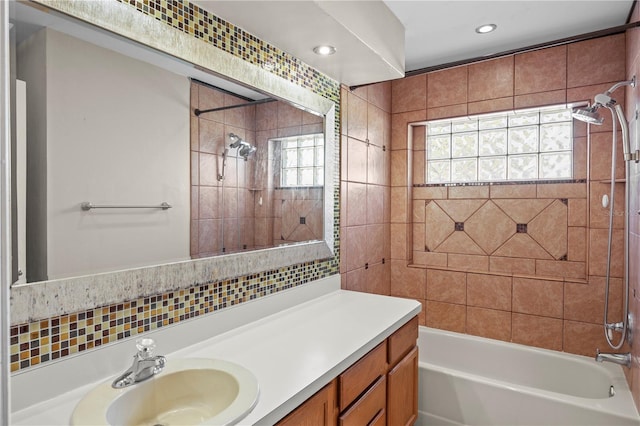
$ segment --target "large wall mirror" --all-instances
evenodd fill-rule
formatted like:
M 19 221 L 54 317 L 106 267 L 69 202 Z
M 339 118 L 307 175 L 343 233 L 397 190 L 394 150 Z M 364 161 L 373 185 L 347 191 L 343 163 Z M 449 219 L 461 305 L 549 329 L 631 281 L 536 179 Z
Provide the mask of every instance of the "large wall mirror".
M 145 16 L 131 17 L 126 4 L 115 2 L 69 2 L 86 4 L 66 6 L 64 2 L 52 2 L 55 11 L 36 3 L 16 2 L 12 11 L 12 73 L 15 77 L 16 157 L 12 165 L 15 175 L 16 220 L 13 227 L 16 287 L 42 281 L 67 280 L 77 277 L 161 265 L 181 263 L 211 279 L 220 279 L 333 256 L 334 166 L 335 119 L 333 102 L 177 31 Z M 130 33 L 112 34 L 126 14 Z M 70 6 L 81 20 L 66 16 L 64 8 Z M 100 15 L 100 27 L 89 24 Z M 86 7 L 87 21 L 82 15 L 81 7 Z

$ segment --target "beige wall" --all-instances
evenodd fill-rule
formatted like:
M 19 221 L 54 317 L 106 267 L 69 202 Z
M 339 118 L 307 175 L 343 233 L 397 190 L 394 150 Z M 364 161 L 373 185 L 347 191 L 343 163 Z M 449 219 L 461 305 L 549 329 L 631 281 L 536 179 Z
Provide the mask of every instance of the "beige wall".
M 28 157 L 29 170 L 27 215 L 46 213 L 46 226 L 35 235 L 29 224 L 27 231 L 32 247 L 46 244 L 46 270 L 37 279 L 54 279 L 189 259 L 188 237 L 189 193 L 188 144 L 175 144 L 189 139 L 189 120 L 186 114 L 189 103 L 189 79 L 149 64 L 49 29 L 45 29 L 24 43 L 21 54 L 37 50 L 41 64 L 46 64 L 46 84 L 42 87 L 32 83 L 29 70 L 25 70 L 29 108 L 27 135 L 28 151 L 43 150 L 41 158 Z M 96 204 L 118 205 L 159 205 L 164 200 L 173 206 L 168 210 L 81 211 L 79 204 L 86 201 Z M 39 258 L 44 254 L 29 250 L 28 256 Z M 38 175 L 40 188 L 33 187 L 33 177 Z

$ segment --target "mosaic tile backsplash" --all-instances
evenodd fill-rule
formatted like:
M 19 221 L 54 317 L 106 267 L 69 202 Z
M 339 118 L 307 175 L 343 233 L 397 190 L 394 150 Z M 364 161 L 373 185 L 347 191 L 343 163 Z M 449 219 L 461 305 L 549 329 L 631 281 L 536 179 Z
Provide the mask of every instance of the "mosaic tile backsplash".
M 10 368 L 14 372 L 152 330 L 213 312 L 338 273 L 339 245 L 339 185 L 334 190 L 334 227 L 335 255 L 332 259 L 304 263 L 216 282 L 195 283 L 189 288 L 98 307 L 84 311 L 27 323 L 13 324 L 10 330 Z M 340 87 L 338 83 L 298 60 L 250 34 L 186 1 L 148 0 L 112 0 L 132 5 L 132 13 L 143 13 L 253 64 L 258 65 L 287 80 L 333 101 L 336 105 L 336 116 L 339 116 Z M 336 120 L 336 134 L 339 134 L 339 120 Z M 337 182 L 339 166 L 333 179 Z M 336 152 L 336 165 L 339 160 L 339 152 Z
M 11 326 L 10 331 L 10 360 L 12 372 L 86 350 L 213 312 L 284 290 L 330 275 L 333 268 L 330 262 L 311 262 L 220 282 L 201 284 L 185 289 L 124 302 L 81 312 L 56 317 L 36 322 Z

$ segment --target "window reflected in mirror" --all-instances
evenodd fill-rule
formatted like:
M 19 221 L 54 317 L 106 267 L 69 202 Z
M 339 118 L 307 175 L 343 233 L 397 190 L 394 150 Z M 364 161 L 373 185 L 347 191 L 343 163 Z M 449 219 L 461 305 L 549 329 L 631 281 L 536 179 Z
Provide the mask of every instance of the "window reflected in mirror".
M 282 101 L 253 101 L 194 80 L 191 89 L 191 258 L 197 258 L 221 254 L 273 247 L 297 242 L 323 240 L 323 191 L 324 153 L 323 117 L 303 110 Z

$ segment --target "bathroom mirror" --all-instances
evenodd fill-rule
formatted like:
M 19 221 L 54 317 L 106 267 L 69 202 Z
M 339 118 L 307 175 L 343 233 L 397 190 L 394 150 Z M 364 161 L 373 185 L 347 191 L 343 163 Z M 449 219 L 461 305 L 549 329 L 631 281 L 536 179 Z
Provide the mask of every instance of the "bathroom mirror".
M 334 167 L 334 103 L 262 69 L 145 16 L 132 17 L 128 5 L 116 2 L 48 2 L 50 8 L 31 2 L 16 2 L 12 12 L 12 36 L 17 46 L 13 72 L 28 84 L 16 83 L 16 117 L 25 117 L 26 140 L 35 138 L 45 142 L 37 148 L 27 147 L 26 173 L 21 179 L 19 169 L 17 193 L 27 194 L 22 206 L 18 195 L 18 219 L 13 238 L 30 249 L 19 269 L 23 272 L 17 283 L 57 280 L 99 274 L 109 281 L 109 272 L 186 262 L 210 279 L 221 279 L 333 256 Z M 282 146 L 311 138 L 317 142 L 311 148 L 321 159 L 312 166 L 326 178 L 322 183 L 282 185 Z M 220 218 L 216 233 L 227 229 L 227 235 L 266 235 L 262 242 L 237 240 L 211 250 L 202 246 L 212 228 L 207 226 Z M 295 221 L 300 226 L 311 220 L 313 232 L 277 233 Z M 243 157 L 230 134 L 237 135 L 257 150 Z M 228 106 L 239 103 L 247 106 L 196 116 L 193 110 Z M 279 120 L 278 112 L 291 121 L 287 126 L 264 128 L 268 116 Z M 295 210 L 293 201 L 304 201 L 305 213 Z M 299 119 L 298 131 L 293 130 L 295 119 Z M 28 125 L 34 118 L 41 126 Z M 214 198 L 221 202 L 204 206 Z M 236 120 L 242 115 L 242 127 Z

